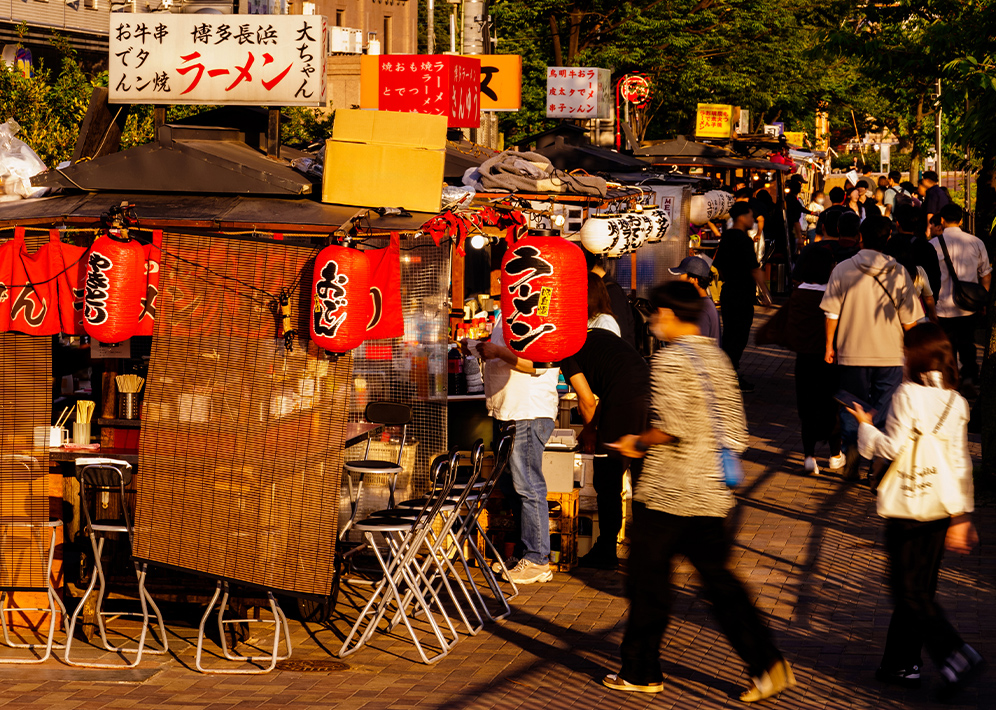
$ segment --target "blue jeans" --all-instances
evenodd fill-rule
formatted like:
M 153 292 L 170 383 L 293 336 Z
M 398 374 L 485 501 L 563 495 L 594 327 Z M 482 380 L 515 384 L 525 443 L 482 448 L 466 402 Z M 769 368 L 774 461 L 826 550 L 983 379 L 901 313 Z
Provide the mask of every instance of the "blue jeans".
M 875 413 L 873 420 L 876 427 L 882 427 L 887 419 L 893 394 L 902 382 L 903 376 L 903 367 L 839 366 L 839 388 L 866 402 Z M 842 442 L 846 448 L 856 447 L 858 435 L 858 423 L 845 407 L 840 408 Z
M 555 427 L 553 419 L 540 418 L 531 420 L 519 420 L 507 423 L 502 428 L 514 426 L 514 441 L 510 462 L 512 487 L 508 486 L 507 478 L 503 476 L 501 488 L 511 503 L 513 514 L 517 519 L 521 540 L 521 558 L 539 565 L 548 564 L 550 549 L 549 514 L 546 483 L 542 469 L 542 460 L 545 447 Z

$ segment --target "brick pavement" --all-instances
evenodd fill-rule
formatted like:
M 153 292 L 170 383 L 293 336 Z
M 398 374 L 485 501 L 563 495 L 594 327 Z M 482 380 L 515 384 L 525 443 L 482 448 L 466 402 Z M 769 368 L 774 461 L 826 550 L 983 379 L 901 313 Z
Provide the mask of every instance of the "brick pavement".
M 735 698 L 746 679 L 740 662 L 716 628 L 698 594 L 694 571 L 684 562 L 677 567 L 673 619 L 662 652 L 666 691 L 658 696 L 629 696 L 606 690 L 597 682 L 605 672 L 614 671 L 626 613 L 622 573 L 583 571 L 557 575 L 552 583 L 523 588 L 510 619 L 488 626 L 476 637 L 464 637 L 448 657 L 429 667 L 417 662 L 413 647 L 399 636 L 376 635 L 368 646 L 346 660 L 349 670 L 326 673 L 279 672 L 253 677 L 202 675 L 193 671 L 192 627 L 171 626 L 176 656 L 165 661 L 151 657 L 133 672 L 79 671 L 52 660 L 38 667 L 0 667 L 0 710 L 36 708 L 155 708 L 213 710 L 337 708 L 374 710 L 404 708 L 531 710 L 642 708 L 677 709 L 743 707 Z M 748 478 L 733 518 L 738 530 L 735 563 L 767 617 L 782 650 L 793 663 L 800 687 L 760 706 L 800 710 L 930 707 L 937 672 L 927 660 L 925 688 L 915 692 L 882 687 L 873 678 L 891 609 L 883 581 L 885 558 L 871 491 L 828 476 L 803 476 L 789 355 L 779 350 L 752 348 L 745 357 L 746 375 L 758 384 L 756 393 L 746 397 L 752 440 L 745 467 Z M 947 556 L 938 595 L 964 637 L 990 659 L 996 659 L 996 609 L 993 604 L 996 575 L 996 509 L 991 496 L 975 518 L 982 538 L 981 552 L 968 557 Z M 346 623 L 340 619 L 331 629 L 292 622 L 296 658 L 328 658 L 327 652 L 338 648 Z M 954 707 L 988 710 L 996 707 L 996 673 L 990 673 L 964 694 Z M 359 598 L 348 593 L 342 605 L 352 619 L 349 603 Z

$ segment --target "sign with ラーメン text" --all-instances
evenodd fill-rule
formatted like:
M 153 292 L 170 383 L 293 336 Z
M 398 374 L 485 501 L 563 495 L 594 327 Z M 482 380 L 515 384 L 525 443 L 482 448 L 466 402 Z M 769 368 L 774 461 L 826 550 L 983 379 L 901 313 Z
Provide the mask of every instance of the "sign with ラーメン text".
M 547 67 L 547 86 L 546 117 L 551 118 L 571 118 L 578 119 L 609 118 L 611 114 L 611 73 L 608 69 L 569 67 Z
M 230 104 L 276 106 L 324 106 L 326 102 L 326 20 L 321 15 L 223 15 L 148 13 L 111 13 L 109 41 L 109 102 L 114 103 L 192 104 Z

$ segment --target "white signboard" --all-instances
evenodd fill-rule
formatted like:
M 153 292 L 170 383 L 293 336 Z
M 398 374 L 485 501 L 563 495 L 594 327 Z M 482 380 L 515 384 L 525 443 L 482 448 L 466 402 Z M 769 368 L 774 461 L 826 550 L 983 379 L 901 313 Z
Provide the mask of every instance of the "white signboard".
M 270 106 L 324 106 L 326 102 L 326 22 L 322 15 L 220 15 L 159 13 L 151 14 L 111 13 L 109 47 L 109 102 L 114 103 L 178 104 L 235 104 Z
M 611 118 L 611 73 L 608 69 L 569 67 L 547 67 L 547 90 L 546 115 L 550 118 L 594 119 L 595 118 Z

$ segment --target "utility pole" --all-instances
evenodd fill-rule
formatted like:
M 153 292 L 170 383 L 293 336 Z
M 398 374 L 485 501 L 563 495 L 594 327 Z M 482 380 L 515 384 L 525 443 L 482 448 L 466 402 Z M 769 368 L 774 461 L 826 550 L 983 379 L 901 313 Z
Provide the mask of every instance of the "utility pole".
M 427 54 L 431 55 L 435 53 L 435 38 L 434 15 L 434 8 L 435 4 L 434 0 L 427 0 Z
M 943 185 L 942 176 L 942 120 L 941 97 L 941 80 L 937 79 L 936 83 L 937 101 L 937 108 L 935 116 L 935 151 L 936 155 L 935 162 L 935 169 L 938 175 L 939 182 Z
M 485 5 L 483 0 L 463 0 L 463 31 L 462 54 L 467 55 L 485 55 L 485 47 L 483 33 L 486 18 L 484 17 Z M 480 129 L 470 129 L 470 141 L 491 146 L 491 115 L 482 111 L 480 115 Z

